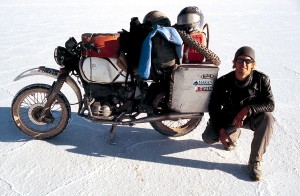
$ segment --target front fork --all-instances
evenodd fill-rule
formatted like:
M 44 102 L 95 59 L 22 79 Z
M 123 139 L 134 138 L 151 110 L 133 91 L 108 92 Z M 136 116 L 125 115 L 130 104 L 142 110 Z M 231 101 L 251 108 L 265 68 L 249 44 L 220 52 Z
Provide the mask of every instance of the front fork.
M 55 100 L 56 95 L 59 93 L 69 74 L 69 71 L 66 69 L 62 68 L 60 69 L 60 73 L 58 76 L 57 80 L 54 82 L 53 83 L 51 88 L 47 96 L 47 100 L 40 114 L 40 116 L 38 119 L 38 121 L 46 123 L 53 123 L 55 119 L 53 117 L 50 112 L 51 107 Z

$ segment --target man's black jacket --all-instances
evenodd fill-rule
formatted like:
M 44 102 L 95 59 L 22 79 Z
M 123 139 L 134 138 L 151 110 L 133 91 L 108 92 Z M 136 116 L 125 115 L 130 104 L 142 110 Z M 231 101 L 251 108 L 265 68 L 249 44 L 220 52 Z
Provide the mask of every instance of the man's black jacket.
M 247 107 L 249 108 L 249 112 L 248 117 L 264 112 L 272 112 L 275 106 L 274 101 L 273 95 L 271 89 L 269 77 L 261 72 L 254 70 L 252 73 L 250 83 L 245 86 L 240 86 L 237 80 L 233 71 L 219 78 L 216 82 L 210 99 L 209 108 L 210 119 L 216 131 L 218 131 L 222 128 L 226 128 L 232 124 L 233 120 L 237 114 L 242 108 Z

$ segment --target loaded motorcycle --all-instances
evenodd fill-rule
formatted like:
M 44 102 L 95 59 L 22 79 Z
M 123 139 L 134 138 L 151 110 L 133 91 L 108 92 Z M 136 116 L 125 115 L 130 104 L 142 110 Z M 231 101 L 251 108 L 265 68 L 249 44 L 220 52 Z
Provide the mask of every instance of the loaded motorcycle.
M 59 70 L 42 66 L 28 70 L 20 74 L 15 80 L 34 75 L 41 75 L 56 78 L 52 85 L 37 83 L 26 86 L 17 93 L 12 102 L 12 114 L 13 120 L 17 127 L 26 134 L 36 139 L 46 139 L 56 136 L 62 132 L 68 124 L 71 114 L 71 108 L 68 100 L 61 90 L 65 83 L 69 85 L 76 95 L 78 107 L 77 115 L 96 123 L 112 125 L 110 132 L 109 139 L 113 141 L 116 125 L 131 125 L 149 122 L 156 131 L 168 136 L 182 136 L 194 130 L 200 122 L 207 109 L 208 99 L 218 72 L 218 67 L 211 63 L 206 62 L 197 64 L 178 64 L 153 71 L 152 76 L 146 80 L 140 80 L 133 71 L 129 74 L 126 56 L 121 58 L 119 44 L 120 33 L 116 34 L 82 34 L 82 41 L 77 42 L 73 37 L 67 40 L 64 47 L 59 46 L 55 49 L 54 56 L 56 63 L 61 66 Z M 195 39 L 182 31 L 178 31 L 184 42 L 188 43 L 204 54 L 207 59 L 218 64 L 218 57 L 207 48 L 198 43 Z M 104 53 L 114 53 L 108 56 Z

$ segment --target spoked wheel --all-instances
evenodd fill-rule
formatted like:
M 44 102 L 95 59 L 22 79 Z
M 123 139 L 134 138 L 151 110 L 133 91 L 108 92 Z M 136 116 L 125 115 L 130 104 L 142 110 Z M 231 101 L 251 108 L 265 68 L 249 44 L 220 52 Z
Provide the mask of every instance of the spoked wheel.
M 61 92 L 57 95 L 54 102 L 51 106 L 49 111 L 43 121 L 39 120 L 42 111 L 45 104 L 47 100 L 47 96 L 51 86 L 44 84 L 34 84 L 26 87 L 19 91 L 15 97 L 12 103 L 12 115 L 14 123 L 26 134 L 36 139 L 45 139 L 53 137 L 57 135 L 62 132 L 68 123 L 68 121 L 70 118 L 70 105 L 68 101 L 65 96 Z
M 150 122 L 151 126 L 157 131 L 165 135 L 170 136 L 176 137 L 185 135 L 194 130 L 198 125 L 201 122 L 203 115 L 202 116 L 198 118 L 186 119 L 179 119 L 176 121 L 170 120 L 160 121 Z M 154 108 L 155 107 L 157 111 L 155 112 L 160 113 L 165 113 L 163 112 L 167 110 L 167 99 L 165 93 L 160 93 L 156 98 L 153 103 Z

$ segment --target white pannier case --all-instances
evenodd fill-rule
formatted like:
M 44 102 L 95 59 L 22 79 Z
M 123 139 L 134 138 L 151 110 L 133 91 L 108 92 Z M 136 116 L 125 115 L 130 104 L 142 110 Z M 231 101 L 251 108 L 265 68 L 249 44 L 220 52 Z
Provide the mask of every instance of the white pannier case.
M 211 64 L 182 64 L 175 70 L 172 76 L 174 82 L 171 84 L 170 103 L 170 108 L 176 111 L 184 113 L 193 112 L 208 112 L 208 105 L 211 93 L 212 93 L 214 83 L 217 78 L 218 74 L 219 68 Z

